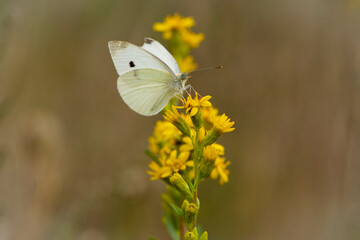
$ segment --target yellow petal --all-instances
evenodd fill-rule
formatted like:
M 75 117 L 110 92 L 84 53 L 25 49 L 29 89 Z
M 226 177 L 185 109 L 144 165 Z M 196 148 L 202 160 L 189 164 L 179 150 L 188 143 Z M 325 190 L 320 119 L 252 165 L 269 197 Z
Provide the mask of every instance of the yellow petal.
M 202 102 L 201 105 L 201 106 L 206 107 L 210 107 L 212 104 L 208 101 L 204 101 L 206 102 Z
M 159 32 L 163 32 L 168 30 L 169 29 L 167 25 L 163 23 L 157 22 L 159 23 L 155 23 L 153 26 L 153 30 Z
M 169 40 L 172 36 L 172 31 L 166 31 L 163 33 L 163 37 L 165 40 Z
M 184 152 L 180 153 L 178 160 L 179 158 L 179 161 L 184 162 L 189 158 L 190 153 L 188 152 Z
M 182 19 L 182 22 L 183 26 L 189 28 L 194 26 L 195 22 L 193 18 L 191 17 L 186 17 Z
M 193 116 L 197 113 L 198 109 L 197 107 L 194 107 L 191 109 L 190 116 Z
M 194 161 L 190 160 L 192 161 L 187 161 L 186 164 L 187 166 L 192 167 L 194 166 Z
M 175 151 L 177 150 L 173 150 L 170 155 L 170 159 L 176 159 L 177 152 Z

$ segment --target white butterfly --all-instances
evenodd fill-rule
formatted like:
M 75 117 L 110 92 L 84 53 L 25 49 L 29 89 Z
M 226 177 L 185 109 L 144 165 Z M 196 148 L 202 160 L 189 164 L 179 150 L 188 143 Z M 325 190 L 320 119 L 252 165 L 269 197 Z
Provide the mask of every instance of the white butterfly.
M 119 75 L 117 82 L 118 90 L 125 103 L 133 110 L 141 115 L 150 116 L 159 113 L 174 96 L 180 94 L 191 85 L 185 86 L 188 76 L 187 74 L 181 72 L 179 66 L 173 56 L 157 41 L 150 38 L 145 38 L 144 44 L 140 47 L 130 43 L 122 41 L 110 41 L 108 44 L 111 56 L 115 66 L 116 70 Z

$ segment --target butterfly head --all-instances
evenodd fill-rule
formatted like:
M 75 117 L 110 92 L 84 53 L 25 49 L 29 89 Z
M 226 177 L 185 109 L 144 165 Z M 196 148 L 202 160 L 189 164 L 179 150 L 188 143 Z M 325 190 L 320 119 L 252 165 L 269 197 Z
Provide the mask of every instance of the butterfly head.
M 176 79 L 180 84 L 181 82 L 181 86 L 184 87 L 186 82 L 187 81 L 189 77 L 187 73 L 179 73 L 177 74 L 176 75 Z
M 181 73 L 177 75 L 177 79 L 182 82 L 187 80 L 188 78 L 188 77 L 187 73 Z

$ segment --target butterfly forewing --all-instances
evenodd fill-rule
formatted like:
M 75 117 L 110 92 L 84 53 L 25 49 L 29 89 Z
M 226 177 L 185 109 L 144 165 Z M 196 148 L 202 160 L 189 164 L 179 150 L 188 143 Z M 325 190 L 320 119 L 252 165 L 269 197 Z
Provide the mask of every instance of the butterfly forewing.
M 138 69 L 143 69 L 147 68 L 159 70 L 164 72 L 168 72 L 173 75 L 174 75 L 166 64 L 152 54 L 140 47 L 127 42 L 119 41 L 110 41 L 108 44 L 113 62 L 117 71 L 120 76 L 126 72 Z
M 173 73 L 181 73 L 180 69 L 176 61 L 173 56 L 169 53 L 167 49 L 164 47 L 157 41 L 153 39 L 149 38 L 145 38 L 144 44 L 143 44 L 142 48 L 154 55 L 165 63 L 171 69 Z

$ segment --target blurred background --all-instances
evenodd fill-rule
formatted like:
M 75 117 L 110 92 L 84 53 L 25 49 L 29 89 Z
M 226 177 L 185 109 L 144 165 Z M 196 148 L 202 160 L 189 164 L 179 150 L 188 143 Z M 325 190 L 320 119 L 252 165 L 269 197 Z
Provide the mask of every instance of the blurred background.
M 116 88 L 117 75 L 106 46 L 109 40 L 123 40 L 141 45 L 145 36 L 161 40 L 161 34 L 152 31 L 152 23 L 162 21 L 166 15 L 177 12 L 184 16 L 193 16 L 197 24 L 193 31 L 205 33 L 205 40 L 192 52 L 200 67 L 224 65 L 224 70 L 194 73 L 191 83 L 200 94 L 213 96 L 212 103 L 235 122 L 236 131 L 225 135 L 219 140 L 226 148 L 226 158 L 231 161 L 229 183 L 219 187 L 218 181 L 208 181 L 200 186 L 201 209 L 199 223 L 209 232 L 210 239 L 227 240 L 240 239 L 253 240 L 268 239 L 360 240 L 360 1 L 320 0 L 289 1 L 285 0 L 191 1 L 158 0 L 154 1 L 121 1 L 71 0 L 57 1 L 35 0 L 1 0 L 0 5 L 0 240 L 88 240 L 145 239 L 149 236 L 170 239 L 161 222 L 160 193 L 164 191 L 164 184 L 159 181 L 151 182 L 147 173 L 149 159 L 143 154 L 155 123 L 161 116 L 143 117 L 130 110 L 121 99 Z

